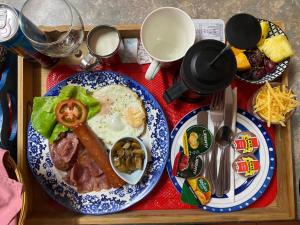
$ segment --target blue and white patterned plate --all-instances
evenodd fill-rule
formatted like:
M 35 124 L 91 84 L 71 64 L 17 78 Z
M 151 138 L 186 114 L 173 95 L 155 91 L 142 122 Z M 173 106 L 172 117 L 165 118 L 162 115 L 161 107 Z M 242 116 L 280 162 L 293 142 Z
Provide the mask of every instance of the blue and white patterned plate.
M 213 195 L 211 200 L 208 205 L 201 207 L 205 210 L 213 212 L 228 212 L 237 211 L 247 207 L 261 197 L 270 183 L 275 169 L 275 154 L 271 139 L 259 120 L 250 114 L 238 108 L 236 129 L 237 127 L 237 132 L 244 131 L 251 131 L 258 137 L 260 144 L 260 148 L 255 154 L 256 158 L 259 159 L 261 166 L 259 173 L 254 177 L 248 179 L 236 174 L 232 169 L 231 176 L 231 189 L 229 193 L 220 198 Z M 166 167 L 169 175 L 177 191 L 181 193 L 182 187 L 184 180 L 183 178 L 176 177 L 172 175 L 172 170 L 176 154 L 182 149 L 182 136 L 184 131 L 189 127 L 197 123 L 197 113 L 202 110 L 209 110 L 209 107 L 203 107 L 192 111 L 183 117 L 171 132 L 170 139 L 171 152 Z M 240 154 L 232 152 L 233 158 L 230 160 L 233 161 Z M 213 131 L 213 124 L 209 119 L 209 129 Z
M 271 73 L 266 74 L 265 76 L 258 80 L 245 79 L 241 74 L 245 72 L 237 72 L 236 77 L 240 79 L 249 83 L 256 84 L 262 84 L 266 82 L 267 81 L 269 82 L 274 80 L 283 74 L 283 73 L 288 66 L 290 59 L 291 58 L 289 58 L 277 64 L 276 69 Z M 278 26 L 270 21 L 263 19 L 259 19 L 260 23 L 261 21 L 265 21 L 268 22 L 269 28 L 269 30 L 267 38 L 269 38 L 278 35 L 286 35 L 282 29 Z
M 146 171 L 143 177 L 139 183 L 135 185 L 125 185 L 118 189 L 103 190 L 99 192 L 92 192 L 84 194 L 78 194 L 75 188 L 65 183 L 62 178 L 65 173 L 57 170 L 53 165 L 50 156 L 48 145 L 48 141 L 36 132 L 32 127 L 30 122 L 28 129 L 28 144 L 27 157 L 29 165 L 35 177 L 47 193 L 58 202 L 70 209 L 80 213 L 97 215 L 113 213 L 123 210 L 143 199 L 154 187 L 157 183 L 164 169 L 169 153 L 169 134 L 168 125 L 164 113 L 158 103 L 150 93 L 141 85 L 129 78 L 113 72 L 105 71 L 99 71 L 97 72 L 85 72 L 79 73 L 61 82 L 49 91 L 45 96 L 54 96 L 58 95 L 61 88 L 67 84 L 79 85 L 91 91 L 110 84 L 118 84 L 126 86 L 130 88 L 139 95 L 143 102 L 147 113 L 147 126 L 145 134 L 141 137 L 147 148 L 151 153 L 152 161 L 148 163 Z

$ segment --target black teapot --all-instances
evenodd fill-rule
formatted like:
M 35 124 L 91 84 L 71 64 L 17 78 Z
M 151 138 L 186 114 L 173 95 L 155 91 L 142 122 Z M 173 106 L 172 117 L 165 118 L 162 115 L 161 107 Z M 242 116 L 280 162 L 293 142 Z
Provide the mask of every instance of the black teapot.
M 187 52 L 183 59 L 180 69 L 180 80 L 176 82 L 173 86 L 166 90 L 163 96 L 166 102 L 168 103 L 181 96 L 185 92 L 189 90 L 193 91 L 201 95 L 208 95 L 225 89 L 232 81 L 237 69 L 236 59 L 231 49 L 229 49 L 223 53 L 213 65 L 211 65 L 212 60 L 227 46 L 224 43 L 216 40 L 202 40 L 193 45 Z

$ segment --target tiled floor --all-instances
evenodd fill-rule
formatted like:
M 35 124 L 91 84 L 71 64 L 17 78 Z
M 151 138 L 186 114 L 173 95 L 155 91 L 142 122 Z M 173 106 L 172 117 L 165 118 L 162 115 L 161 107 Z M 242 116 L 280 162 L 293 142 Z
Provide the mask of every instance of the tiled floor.
M 295 55 L 291 61 L 289 73 L 291 86 L 297 93 L 300 97 L 300 28 L 299 24 L 300 18 L 300 0 L 242 0 L 244 1 L 236 0 L 173 0 L 112 0 L 108 1 L 102 0 L 69 0 L 79 11 L 83 18 L 84 24 L 109 24 L 132 23 L 141 23 L 146 15 L 154 9 L 163 6 L 172 6 L 180 8 L 190 14 L 192 18 L 220 18 L 226 21 L 232 14 L 240 12 L 247 12 L 257 17 L 264 18 L 274 21 L 281 20 L 285 23 L 286 32 L 295 51 Z M 292 120 L 293 127 L 294 159 L 295 163 L 296 179 L 298 182 L 300 173 L 300 111 L 297 110 Z M 2 0 L 2 2 L 10 4 L 20 9 L 25 0 Z M 298 205 L 300 206 L 299 196 L 297 193 Z M 300 209 L 297 214 L 300 218 Z

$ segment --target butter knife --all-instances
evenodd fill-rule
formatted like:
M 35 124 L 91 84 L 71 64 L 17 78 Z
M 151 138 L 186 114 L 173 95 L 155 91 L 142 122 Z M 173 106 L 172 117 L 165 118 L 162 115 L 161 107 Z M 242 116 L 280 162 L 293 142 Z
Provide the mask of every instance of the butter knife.
M 206 111 L 200 111 L 199 113 L 198 111 L 197 118 L 197 124 L 202 126 L 206 128 L 208 127 L 208 112 Z M 204 154 L 203 164 L 203 168 L 201 172 L 200 176 L 202 176 L 207 173 L 208 162 L 209 158 L 208 159 L 208 154 L 206 154 L 208 153 Z
M 224 187 L 223 194 L 227 194 L 229 192 L 230 188 L 231 176 L 231 172 L 230 174 L 231 169 L 230 164 L 231 160 L 230 156 L 232 155 L 230 153 L 231 149 L 229 145 L 229 149 L 225 152 L 225 170 L 224 183 Z M 232 111 L 233 109 L 232 116 L 232 122 L 231 129 L 234 136 L 236 133 L 236 129 L 237 111 L 237 88 L 234 88 L 233 91 L 233 100 Z
M 208 112 L 206 111 L 200 111 L 199 113 L 198 111 L 197 118 L 197 124 L 200 125 L 201 125 L 207 128 L 208 124 Z

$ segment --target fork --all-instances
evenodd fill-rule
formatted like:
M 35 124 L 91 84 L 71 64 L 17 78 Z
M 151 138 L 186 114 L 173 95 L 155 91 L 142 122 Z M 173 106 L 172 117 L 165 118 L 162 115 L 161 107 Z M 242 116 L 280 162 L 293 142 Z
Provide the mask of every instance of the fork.
M 224 119 L 224 92 L 222 91 L 214 94 L 211 101 L 210 106 L 210 115 L 214 128 L 214 135 L 215 135 L 219 127 L 223 121 Z M 217 180 L 217 160 L 218 148 L 216 143 L 214 142 L 213 146 L 212 147 L 212 152 L 210 161 L 209 166 L 210 177 L 211 179 L 211 184 L 212 194 L 216 193 L 215 192 Z

